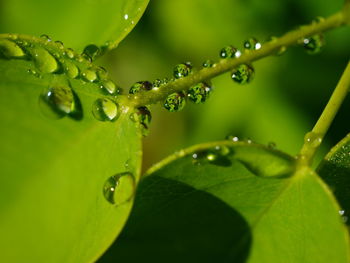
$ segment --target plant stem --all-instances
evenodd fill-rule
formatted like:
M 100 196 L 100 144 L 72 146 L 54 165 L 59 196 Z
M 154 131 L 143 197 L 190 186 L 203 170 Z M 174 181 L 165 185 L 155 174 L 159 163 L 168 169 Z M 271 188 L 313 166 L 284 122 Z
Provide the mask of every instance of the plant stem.
M 311 164 L 312 160 L 324 137 L 335 117 L 346 96 L 350 89 L 350 60 L 334 91 L 322 113 L 311 132 L 308 132 L 305 136 L 304 143 L 300 151 L 301 158 L 298 158 L 302 164 Z
M 344 25 L 346 20 L 345 9 L 344 10 L 333 15 L 317 23 L 314 22 L 308 25 L 302 26 L 295 30 L 291 31 L 280 37 L 263 44 L 261 48 L 257 50 L 249 51 L 244 52 L 239 58 L 222 59 L 211 68 L 204 68 L 184 78 L 178 79 L 162 86 L 159 90 L 143 91 L 129 98 L 130 106 L 138 107 L 150 104 L 153 104 L 163 100 L 170 94 L 179 91 L 183 91 L 196 84 L 220 75 L 233 69 L 241 64 L 249 63 L 278 52 L 281 48 L 285 48 L 297 43 L 300 39 Z

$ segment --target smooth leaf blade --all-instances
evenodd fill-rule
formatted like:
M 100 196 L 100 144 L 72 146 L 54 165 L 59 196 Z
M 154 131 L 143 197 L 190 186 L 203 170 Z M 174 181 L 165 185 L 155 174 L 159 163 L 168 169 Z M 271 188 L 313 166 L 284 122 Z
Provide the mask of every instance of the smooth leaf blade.
M 158 262 L 289 262 L 349 262 L 348 240 L 345 229 L 338 214 L 338 207 L 331 194 L 316 174 L 306 167 L 296 169 L 294 158 L 280 152 L 261 146 L 251 144 L 222 142 L 190 148 L 171 157 L 155 166 L 139 185 L 134 209 L 125 228 L 119 238 L 98 262 L 109 262 L 113 259 L 130 262 L 147 261 Z M 210 153 L 215 146 L 230 147 L 232 155 L 225 156 L 231 161 L 231 166 L 221 166 L 205 161 L 199 164 L 193 161 L 193 155 L 207 149 Z M 246 163 L 253 164 L 255 159 L 270 160 L 265 164 L 278 170 L 283 165 L 288 166 L 289 174 L 283 172 L 283 176 L 264 176 L 248 168 Z M 245 164 L 240 160 L 244 152 Z M 137 249 L 137 254 L 129 252 Z
M 318 168 L 318 172 L 322 178 L 329 186 L 333 190 L 334 194 L 339 202 L 341 207 L 339 213 L 342 217 L 344 221 L 348 226 L 350 223 L 348 219 L 350 215 L 349 213 L 350 209 L 350 134 L 349 134 L 335 146 L 331 150 L 320 164 Z
M 21 59 L 0 59 L 0 110 L 1 114 L 0 137 L 0 230 L 1 262 L 92 262 L 110 245 L 121 230 L 131 209 L 132 201 L 116 207 L 108 202 L 103 196 L 103 187 L 106 180 L 116 174 L 127 171 L 131 172 L 138 182 L 140 172 L 141 152 L 140 135 L 135 123 L 131 122 L 127 113 L 122 113 L 116 122 L 101 122 L 93 117 L 92 106 L 96 99 L 105 97 L 101 92 L 98 84 L 84 82 L 80 79 L 70 79 L 64 74 L 42 74 L 38 77 L 28 73 L 28 69 L 33 69 L 33 61 Z M 43 92 L 54 86 L 70 86 L 78 100 L 81 112 L 76 116 L 72 114 L 61 119 L 48 118 L 39 102 Z
M 116 1 L 110 0 L 99 1 L 85 0 L 67 0 L 57 1 L 53 3 L 49 1 L 42 1 L 10 0 L 12 1 L 2 1 L 0 15 L 0 30 L 4 33 L 18 33 L 39 36 L 43 34 L 47 34 L 55 40 L 63 41 L 66 45 L 80 51 L 88 44 L 94 44 L 98 46 L 103 46 L 107 43 L 109 48 L 116 47 L 121 40 L 131 31 L 141 17 L 149 1 L 150 0 L 120 0 Z

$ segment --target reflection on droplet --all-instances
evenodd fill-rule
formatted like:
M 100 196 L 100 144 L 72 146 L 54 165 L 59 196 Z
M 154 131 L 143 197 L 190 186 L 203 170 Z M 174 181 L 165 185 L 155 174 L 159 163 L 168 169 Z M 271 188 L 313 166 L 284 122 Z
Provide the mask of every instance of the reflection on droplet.
M 202 103 L 204 103 L 208 98 L 212 90 L 211 86 L 209 85 L 205 82 L 203 82 L 196 84 L 197 85 L 191 87 L 188 91 L 188 98 L 193 102 L 197 104 Z
M 125 172 L 114 175 L 108 178 L 104 184 L 103 189 L 103 194 L 106 200 L 110 203 L 117 206 L 124 204 L 132 199 L 135 193 L 135 180 L 133 174 L 129 172 Z
M 65 60 L 63 64 L 64 64 L 64 70 L 67 75 L 71 78 L 77 78 L 79 74 L 79 70 L 77 66 L 72 62 L 67 60 Z
M 190 62 L 185 62 L 187 63 L 182 63 L 175 66 L 173 72 L 173 76 L 178 79 L 181 78 L 188 76 L 192 71 L 192 66 Z
M 305 135 L 304 140 L 305 144 L 313 148 L 317 148 L 322 142 L 322 135 L 311 131 L 312 132 L 309 132 Z
M 118 91 L 118 87 L 114 84 L 114 82 L 110 80 L 105 80 L 101 81 L 101 83 L 100 88 L 105 91 L 106 91 L 107 95 L 108 94 L 114 95 L 117 94 L 119 90 Z
M 91 44 L 89 45 L 84 48 L 83 53 L 82 55 L 86 55 L 86 56 L 90 57 L 91 60 L 94 60 L 100 53 L 100 48 L 93 44 Z
M 231 75 L 232 80 L 240 84 L 246 84 L 250 82 L 254 77 L 254 69 L 251 65 L 245 64 L 241 64 L 236 68 L 232 70 Z
M 176 112 L 181 110 L 185 107 L 186 103 L 185 94 L 182 92 L 177 92 L 169 95 L 166 99 L 164 103 L 164 107 L 169 111 L 172 112 Z
M 81 75 L 84 81 L 90 82 L 94 82 L 97 78 L 97 75 L 95 71 L 90 69 L 86 69 L 81 72 Z
M 95 101 L 93 105 L 92 110 L 93 115 L 97 120 L 102 121 L 115 121 L 119 116 L 119 109 L 118 104 L 111 100 L 106 98 L 100 98 Z
M 54 86 L 45 91 L 40 97 L 39 105 L 44 115 L 48 117 L 56 119 L 61 118 L 71 113 L 75 110 L 75 103 L 74 96 L 73 92 L 71 88 L 66 86 Z

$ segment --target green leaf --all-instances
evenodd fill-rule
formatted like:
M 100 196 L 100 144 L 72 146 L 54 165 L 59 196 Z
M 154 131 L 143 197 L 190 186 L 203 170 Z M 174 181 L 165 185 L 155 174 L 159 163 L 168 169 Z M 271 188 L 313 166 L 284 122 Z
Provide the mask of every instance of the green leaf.
M 349 262 L 349 244 L 345 229 L 338 214 L 338 206 L 330 192 L 318 177 L 310 168 L 296 166 L 293 158 L 278 151 L 254 144 L 222 142 L 192 147 L 168 158 L 151 168 L 146 177 L 140 182 L 135 201 L 135 205 L 128 222 L 119 238 L 98 262 L 197 262 L 328 262 Z
M 121 40 L 133 29 L 142 15 L 149 1 L 150 0 L 106 0 L 102 1 L 70 0 L 63 0 L 54 2 L 41 0 L 6 0 L 1 2 L 0 17 L 0 32 L 9 33 L 19 33 L 39 36 L 43 34 L 48 34 L 54 40 L 59 40 L 64 42 L 67 46 L 81 51 L 87 44 L 94 44 L 98 46 L 102 46 L 109 42 L 108 48 L 116 47 Z
M 350 134 L 349 134 L 335 146 L 331 150 L 320 164 L 317 170 L 322 179 L 329 185 L 341 206 L 341 210 L 339 210 L 339 213 L 347 224 L 350 225 L 350 223 L 348 219 L 350 215 L 349 213 L 350 209 Z
M 83 78 L 94 74 L 97 67 L 86 61 L 77 61 L 68 59 L 63 51 L 52 56 L 56 50 L 53 44 L 43 45 L 39 40 L 17 37 L 17 44 L 9 39 L 0 39 L 0 221 L 0 262 L 93 262 L 110 245 L 121 230 L 129 214 L 133 201 L 124 202 L 118 206 L 112 204 L 104 198 L 103 188 L 107 179 L 119 173 L 130 172 L 134 177 L 122 177 L 120 186 L 115 191 L 114 202 L 119 205 L 121 198 L 129 198 L 135 183 L 139 180 L 141 156 L 140 134 L 135 124 L 130 120 L 128 111 L 119 107 L 120 115 L 116 121 L 98 121 L 93 115 L 92 111 L 94 103 L 97 99 L 109 99 L 110 105 L 114 105 L 114 97 L 103 92 L 100 87 L 102 79 L 91 83 Z M 70 79 L 65 68 L 69 65 L 83 74 Z M 111 116 L 115 113 L 112 106 Z

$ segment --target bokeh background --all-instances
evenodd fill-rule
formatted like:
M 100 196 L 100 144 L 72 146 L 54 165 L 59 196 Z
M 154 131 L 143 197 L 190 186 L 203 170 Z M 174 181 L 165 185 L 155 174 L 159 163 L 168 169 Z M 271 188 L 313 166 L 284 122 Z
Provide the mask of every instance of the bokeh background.
M 190 145 L 203 142 L 223 139 L 230 134 L 243 139 L 249 138 L 256 142 L 266 144 L 270 142 L 276 143 L 277 148 L 295 155 L 302 145 L 304 134 L 311 129 L 320 114 L 337 82 L 349 58 L 350 30 L 344 27 L 325 33 L 326 46 L 319 55 L 309 55 L 300 47 L 290 47 L 283 56 L 271 56 L 254 63 L 256 73 L 253 82 L 247 85 L 240 85 L 233 82 L 228 73 L 212 80 L 214 90 L 209 100 L 203 105 L 194 105 L 189 102 L 183 111 L 178 113 L 169 113 L 159 104 L 151 107 L 153 118 L 149 136 L 144 139 L 144 169 L 175 151 Z M 203 0 L 178 0 L 174 1 L 152 0 L 142 18 L 135 28 L 117 48 L 97 63 L 105 64 L 118 84 L 127 91 L 134 82 L 172 76 L 172 69 L 175 64 L 190 60 L 196 68 L 206 59 L 218 60 L 220 47 L 230 44 L 242 49 L 243 40 L 253 36 L 262 42 L 273 35 L 278 36 L 302 24 L 310 23 L 317 16 L 328 16 L 341 9 L 343 0 L 330 1 L 276 0 L 263 1 L 255 0 L 221 0 L 217 1 Z M 333 145 L 348 133 L 350 129 L 349 114 L 350 100 L 346 99 L 326 138 L 318 159 Z

